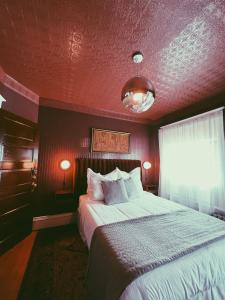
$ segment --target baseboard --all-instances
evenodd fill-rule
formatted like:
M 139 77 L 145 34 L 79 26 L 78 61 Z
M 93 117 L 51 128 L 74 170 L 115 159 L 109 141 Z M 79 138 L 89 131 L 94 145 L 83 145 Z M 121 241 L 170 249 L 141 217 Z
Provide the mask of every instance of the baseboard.
M 33 230 L 37 230 L 50 227 L 54 227 L 74 223 L 76 222 L 76 214 L 74 213 L 62 213 L 64 214 L 51 215 L 34 217 L 33 220 Z

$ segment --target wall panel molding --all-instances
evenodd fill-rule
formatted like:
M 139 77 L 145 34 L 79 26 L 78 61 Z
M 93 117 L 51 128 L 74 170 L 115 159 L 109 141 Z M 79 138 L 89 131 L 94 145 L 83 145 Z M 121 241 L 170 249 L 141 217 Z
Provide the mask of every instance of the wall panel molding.
M 40 98 L 40 105 L 42 106 L 72 111 L 103 117 L 110 118 L 132 122 L 143 124 L 149 124 L 152 122 L 148 119 L 142 118 L 138 118 L 134 116 L 111 111 L 107 111 L 102 109 L 97 109 L 93 107 L 87 107 L 80 105 L 77 104 L 64 102 L 59 100 L 43 98 Z
M 38 105 L 39 103 L 39 95 L 38 95 L 10 76 L 4 72 L 3 68 L 0 65 L 0 83 L 1 81 L 3 85 L 9 88 L 17 93 L 33 102 Z

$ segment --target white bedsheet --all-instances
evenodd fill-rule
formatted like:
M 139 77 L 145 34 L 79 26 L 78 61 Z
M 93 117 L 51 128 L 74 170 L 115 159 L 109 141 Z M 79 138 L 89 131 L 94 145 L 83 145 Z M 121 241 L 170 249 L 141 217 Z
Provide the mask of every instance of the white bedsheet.
M 203 300 L 225 300 L 225 239 L 223 239 L 171 262 L 141 276 L 128 285 L 121 296 L 120 300 L 179 300 L 185 299 Z M 151 193 L 143 192 L 142 196 L 130 202 L 109 206 L 105 205 L 100 201 L 91 201 L 87 195 L 80 196 L 79 206 L 79 225 L 82 238 L 90 248 L 91 239 L 94 231 L 97 226 L 153 214 L 159 214 L 179 210 L 182 206 L 171 201 L 155 196 Z

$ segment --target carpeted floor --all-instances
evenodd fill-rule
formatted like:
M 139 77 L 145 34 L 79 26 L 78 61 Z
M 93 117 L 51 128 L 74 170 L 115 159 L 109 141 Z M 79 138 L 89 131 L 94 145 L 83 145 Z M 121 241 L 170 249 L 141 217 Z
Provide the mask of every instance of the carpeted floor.
M 86 300 L 87 298 L 85 283 L 85 279 L 88 257 L 88 252 L 80 237 L 75 225 L 72 225 L 46 229 L 39 231 L 32 252 L 29 262 L 19 294 L 18 300 Z

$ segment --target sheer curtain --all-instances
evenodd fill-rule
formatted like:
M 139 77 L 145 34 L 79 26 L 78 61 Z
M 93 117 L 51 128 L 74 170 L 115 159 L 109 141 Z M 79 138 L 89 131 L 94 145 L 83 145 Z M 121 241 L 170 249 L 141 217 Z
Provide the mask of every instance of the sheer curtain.
M 223 119 L 223 112 L 221 108 L 219 111 L 215 110 L 208 113 L 160 128 L 159 133 L 160 163 L 160 175 L 159 194 L 163 197 L 178 202 L 182 204 L 206 213 L 212 213 L 216 207 L 225 210 L 225 151 Z

